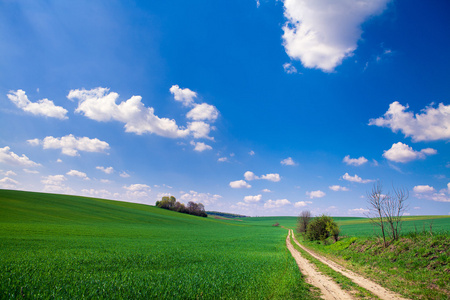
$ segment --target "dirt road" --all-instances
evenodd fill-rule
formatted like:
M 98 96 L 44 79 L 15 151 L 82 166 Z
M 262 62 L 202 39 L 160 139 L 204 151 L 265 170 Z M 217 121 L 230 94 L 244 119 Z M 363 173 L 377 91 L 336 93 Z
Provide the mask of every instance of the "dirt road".
M 315 253 L 301 245 L 295 238 L 293 231 L 290 229 L 286 241 L 287 246 L 293 256 L 296 260 L 301 272 L 307 277 L 306 281 L 311 284 L 318 287 L 321 291 L 324 299 L 354 299 L 348 292 L 344 291 L 330 278 L 317 271 L 309 261 L 302 257 L 298 251 L 291 245 L 290 236 L 292 235 L 294 242 L 305 251 L 318 260 L 327 265 L 334 270 L 342 274 L 350 279 L 355 283 L 376 295 L 381 299 L 392 300 L 405 300 L 407 299 L 384 288 L 378 284 L 361 276 L 322 256 Z

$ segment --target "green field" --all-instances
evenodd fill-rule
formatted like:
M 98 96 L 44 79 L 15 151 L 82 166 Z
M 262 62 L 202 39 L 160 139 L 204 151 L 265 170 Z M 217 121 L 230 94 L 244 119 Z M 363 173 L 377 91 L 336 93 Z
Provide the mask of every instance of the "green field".
M 246 219 L 239 221 L 197 217 L 165 210 L 146 205 L 81 197 L 0 190 L 0 299 L 27 298 L 63 298 L 67 299 L 98 298 L 107 299 L 116 298 L 223 299 L 309 299 L 313 298 L 285 244 L 287 230 L 271 226 L 277 218 Z

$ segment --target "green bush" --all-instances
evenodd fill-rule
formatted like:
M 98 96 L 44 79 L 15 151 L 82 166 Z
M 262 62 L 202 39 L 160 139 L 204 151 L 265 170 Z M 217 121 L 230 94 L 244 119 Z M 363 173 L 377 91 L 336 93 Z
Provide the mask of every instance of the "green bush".
M 306 232 L 306 238 L 311 241 L 324 241 L 332 235 L 337 242 L 340 230 L 338 226 L 331 217 L 325 215 L 321 215 L 323 216 L 313 218 L 313 220 L 308 224 Z

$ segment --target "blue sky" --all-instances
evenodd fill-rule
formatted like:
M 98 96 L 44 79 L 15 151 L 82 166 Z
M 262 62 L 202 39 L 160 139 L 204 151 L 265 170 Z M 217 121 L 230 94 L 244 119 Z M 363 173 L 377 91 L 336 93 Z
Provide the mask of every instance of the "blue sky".
M 83 195 L 151 204 L 169 193 L 182 202 L 195 201 L 205 204 L 206 209 L 254 215 L 297 215 L 303 210 L 339 216 L 363 216 L 367 208 L 366 195 L 376 180 L 381 181 L 387 193 L 394 186 L 409 190 L 409 215 L 450 214 L 450 72 L 450 22 L 447 16 L 450 5 L 444 1 L 330 1 L 260 1 L 193 1 L 1 1 L 0 9 L 0 188 Z

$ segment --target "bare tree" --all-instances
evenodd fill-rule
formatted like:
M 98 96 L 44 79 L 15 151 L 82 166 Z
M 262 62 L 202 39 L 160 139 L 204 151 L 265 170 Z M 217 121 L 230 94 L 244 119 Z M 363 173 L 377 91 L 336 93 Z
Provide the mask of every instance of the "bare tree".
M 297 232 L 301 233 L 305 233 L 307 231 L 307 227 L 312 217 L 311 216 L 311 212 L 309 211 L 302 211 L 298 218 Z
M 383 206 L 383 213 L 391 231 L 393 240 L 398 240 L 399 236 L 399 232 L 401 228 L 402 217 L 407 208 L 406 201 L 409 196 L 409 191 L 403 188 L 397 188 L 393 187 L 394 194 L 386 199 Z
M 384 212 L 385 201 L 389 198 L 389 195 L 384 195 L 382 192 L 382 185 L 380 181 L 377 181 L 372 188 L 371 192 L 367 192 L 367 201 L 369 205 L 369 211 L 366 215 L 370 220 L 374 224 L 380 227 L 382 232 L 383 242 L 384 246 L 386 246 L 385 225 Z
M 391 233 L 393 241 L 398 239 L 401 228 L 402 218 L 407 208 L 406 201 L 409 197 L 409 193 L 407 189 L 393 187 L 393 194 L 383 194 L 382 189 L 382 184 L 378 181 L 367 195 L 369 207 L 369 213 L 365 215 L 370 218 L 373 223 L 381 228 L 384 246 L 387 247 L 386 238 L 386 231 Z

